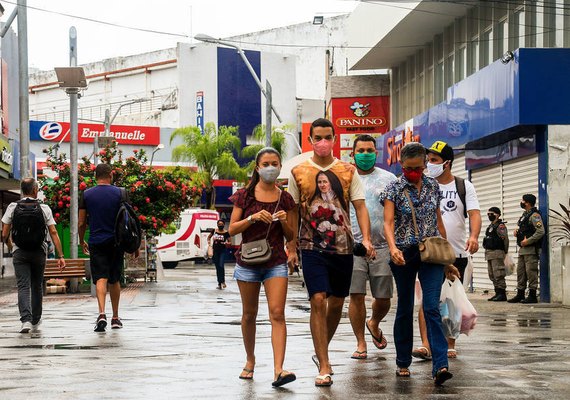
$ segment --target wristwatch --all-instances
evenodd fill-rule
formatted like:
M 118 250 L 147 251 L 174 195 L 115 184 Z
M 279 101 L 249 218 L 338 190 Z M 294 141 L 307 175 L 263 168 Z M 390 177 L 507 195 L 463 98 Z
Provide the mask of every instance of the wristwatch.
M 251 215 L 247 217 L 247 221 L 251 224 L 253 224 L 257 221 L 253 219 L 252 216 L 253 215 Z

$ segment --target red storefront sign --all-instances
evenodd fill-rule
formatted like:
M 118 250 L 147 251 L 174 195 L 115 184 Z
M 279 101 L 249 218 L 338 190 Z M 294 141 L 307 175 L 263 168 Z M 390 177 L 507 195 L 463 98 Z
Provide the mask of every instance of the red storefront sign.
M 110 126 L 110 135 L 114 137 L 119 144 L 125 144 L 147 146 L 158 145 L 160 142 L 160 127 L 117 125 Z M 30 121 L 30 140 L 35 141 L 61 142 L 62 138 L 64 142 L 70 142 L 70 123 L 64 122 Z M 103 124 L 94 124 L 78 123 L 78 142 L 83 143 L 92 143 L 95 137 L 104 135 L 105 131 Z
M 389 96 L 374 96 L 369 97 L 333 98 L 331 101 L 331 120 L 334 125 L 337 138 L 337 141 L 333 150 L 335 156 L 347 160 L 349 154 L 352 148 L 352 144 L 355 137 L 360 134 L 368 134 L 377 137 L 389 131 L 389 110 L 390 100 Z

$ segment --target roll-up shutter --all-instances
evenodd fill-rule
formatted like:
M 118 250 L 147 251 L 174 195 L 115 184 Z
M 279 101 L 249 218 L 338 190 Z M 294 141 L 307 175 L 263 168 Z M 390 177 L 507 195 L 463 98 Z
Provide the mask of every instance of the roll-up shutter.
M 510 244 L 509 252 L 516 261 L 517 253 L 516 239 L 512 235 L 522 211 L 519 205 L 522 195 L 529 193 L 538 194 L 538 155 L 532 156 L 514 160 L 473 171 L 471 175 L 480 204 L 483 224 L 480 239 L 480 251 L 474 255 L 473 287 L 478 290 L 493 289 L 493 285 L 488 277 L 487 264 L 484 258 L 484 251 L 482 244 L 485 230 L 489 223 L 485 212 L 494 205 L 502 210 L 502 219 L 507 222 Z M 516 273 L 507 278 L 507 288 L 510 292 L 516 288 Z
M 464 152 L 463 154 L 455 156 L 453 163 L 452 170 L 453 175 L 464 179 L 467 179 L 468 173 L 466 169 L 465 168 L 465 157 Z

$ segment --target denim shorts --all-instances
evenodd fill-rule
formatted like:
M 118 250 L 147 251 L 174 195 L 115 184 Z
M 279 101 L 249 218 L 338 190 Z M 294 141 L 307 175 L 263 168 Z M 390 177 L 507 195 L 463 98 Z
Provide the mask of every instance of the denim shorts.
M 247 282 L 263 282 L 268 279 L 277 277 L 281 277 L 288 278 L 288 269 L 287 264 L 280 264 L 273 267 L 267 268 L 246 267 L 236 264 L 233 277 L 237 280 Z

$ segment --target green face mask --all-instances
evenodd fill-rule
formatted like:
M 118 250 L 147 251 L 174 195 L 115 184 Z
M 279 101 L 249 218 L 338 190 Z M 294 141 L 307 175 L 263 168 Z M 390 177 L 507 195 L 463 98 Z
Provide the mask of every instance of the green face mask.
M 356 153 L 354 156 L 355 162 L 357 167 L 363 171 L 367 171 L 371 169 L 375 166 L 377 155 L 376 157 L 376 153 Z

